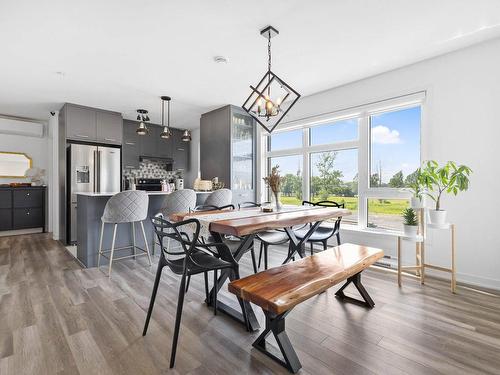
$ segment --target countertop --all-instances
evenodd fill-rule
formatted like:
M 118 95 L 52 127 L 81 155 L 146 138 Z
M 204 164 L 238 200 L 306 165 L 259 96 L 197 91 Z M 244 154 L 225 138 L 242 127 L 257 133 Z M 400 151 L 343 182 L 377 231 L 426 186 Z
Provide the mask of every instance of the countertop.
M 79 195 L 95 197 L 109 197 L 114 195 L 118 193 L 116 192 L 96 192 L 98 193 L 92 192 L 78 192 L 75 194 Z M 171 192 L 159 191 L 146 191 L 147 195 L 169 195 L 170 193 Z M 195 190 L 196 194 L 208 194 L 212 192 L 196 191 Z

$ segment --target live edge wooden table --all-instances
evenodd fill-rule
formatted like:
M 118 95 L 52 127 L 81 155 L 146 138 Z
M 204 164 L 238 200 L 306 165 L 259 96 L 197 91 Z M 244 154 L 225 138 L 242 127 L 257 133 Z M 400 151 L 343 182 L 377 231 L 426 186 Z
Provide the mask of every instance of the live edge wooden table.
M 302 259 L 305 255 L 304 245 L 317 228 L 323 221 L 349 215 L 350 210 L 330 207 L 299 207 L 295 208 L 286 208 L 279 212 L 265 213 L 261 212 L 260 208 L 251 208 L 241 209 L 236 217 L 220 219 L 223 214 L 236 211 L 206 211 L 187 213 L 178 213 L 170 215 L 170 220 L 177 222 L 190 218 L 198 216 L 205 221 L 209 222 L 209 230 L 215 242 L 222 243 L 224 235 L 228 235 L 240 237 L 241 241 L 236 251 L 232 254 L 226 246 L 218 246 L 217 250 L 222 259 L 232 263 L 235 261 L 239 263 L 242 256 L 252 246 L 256 234 L 267 230 L 284 229 L 290 240 L 290 250 L 283 264 L 288 263 L 297 253 Z M 217 301 L 217 309 L 244 324 L 251 331 L 257 331 L 260 327 L 250 303 L 238 298 L 242 313 L 222 302 Z M 232 281 L 238 279 L 239 275 L 228 270 L 222 272 L 218 279 L 218 289 L 220 289 L 228 278 Z M 297 239 L 293 231 L 293 226 L 311 224 L 308 232 L 301 240 Z M 207 303 L 210 307 L 214 290 L 212 288 Z M 247 322 L 244 318 L 243 311 L 247 314 Z M 215 220 L 211 221 L 209 215 L 213 215 Z

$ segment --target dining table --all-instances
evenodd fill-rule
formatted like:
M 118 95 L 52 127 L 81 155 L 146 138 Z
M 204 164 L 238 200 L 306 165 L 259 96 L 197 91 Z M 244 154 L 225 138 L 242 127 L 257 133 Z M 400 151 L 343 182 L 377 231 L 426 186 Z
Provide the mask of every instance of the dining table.
M 170 215 L 169 219 L 174 222 L 178 222 L 192 218 L 198 219 L 201 225 L 200 235 L 205 236 L 211 235 L 215 243 L 222 244 L 217 246 L 218 255 L 224 260 L 234 264 L 238 264 L 243 255 L 254 245 L 255 236 L 259 233 L 271 230 L 284 230 L 288 236 L 290 241 L 288 253 L 282 264 L 288 263 L 298 255 L 301 258 L 305 257 L 305 244 L 320 224 L 326 221 L 351 214 L 348 209 L 331 207 L 311 206 L 295 206 L 293 207 L 283 207 L 279 211 L 265 212 L 259 207 L 251 208 L 242 208 L 238 210 L 221 210 L 175 213 Z M 217 310 L 244 324 L 247 330 L 252 331 L 258 330 L 260 326 L 250 303 L 238 298 L 241 312 L 225 303 L 217 300 Z M 239 271 L 233 271 L 227 270 L 220 273 L 217 285 L 218 291 L 224 284 L 227 279 L 232 281 L 240 278 Z M 223 245 L 226 237 L 238 238 L 239 244 L 235 251 L 231 252 L 227 246 Z M 294 233 L 293 227 L 309 225 L 309 229 L 304 237 L 299 240 Z M 206 302 L 211 307 L 215 291 L 213 287 Z

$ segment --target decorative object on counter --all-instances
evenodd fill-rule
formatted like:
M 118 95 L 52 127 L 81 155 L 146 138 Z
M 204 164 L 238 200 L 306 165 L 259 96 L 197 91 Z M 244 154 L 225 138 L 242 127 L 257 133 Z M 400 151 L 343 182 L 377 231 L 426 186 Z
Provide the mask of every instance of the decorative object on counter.
M 166 139 L 170 138 L 172 136 L 172 132 L 170 128 L 170 104 L 171 98 L 168 96 L 161 96 L 162 104 L 162 124 L 163 130 L 161 134 L 160 135 L 161 138 Z M 167 102 L 167 124 L 165 127 L 164 114 L 164 104 L 166 100 Z
M 187 142 L 191 141 L 192 140 L 191 133 L 190 131 L 186 129 L 183 134 L 181 138 L 182 141 Z
M 37 167 L 29 168 L 26 172 L 26 177 L 30 177 L 32 186 L 43 186 L 44 184 L 45 169 L 41 169 Z
M 468 190 L 469 184 L 469 177 L 472 172 L 471 168 L 464 165 L 457 165 L 454 161 L 449 161 L 440 167 L 436 161 L 429 160 L 421 172 L 422 185 L 426 188 L 425 194 L 431 198 L 435 203 L 435 209 L 429 211 L 429 216 L 431 224 L 438 225 L 445 225 L 446 221 L 446 210 L 441 209 L 441 198 L 443 193 L 451 193 L 456 195 L 460 192 Z
M 175 185 L 175 190 L 180 190 L 184 189 L 184 179 L 180 177 L 177 177 L 175 180 L 174 187 Z
M 242 106 L 267 132 L 271 133 L 297 101 L 301 95 L 275 74 L 271 71 L 271 38 L 279 34 L 278 30 L 271 26 L 268 26 L 259 33 L 268 40 L 268 70 L 260 81 L 256 87 L 250 86 L 252 92 Z
M 212 180 L 212 189 L 213 191 L 217 190 L 222 189 L 225 187 L 225 183 L 221 181 L 219 181 L 218 177 L 214 177 Z
M 270 188 L 272 193 L 271 198 L 271 203 L 275 206 L 277 211 L 280 211 L 282 207 L 281 200 L 281 185 L 283 181 L 283 177 L 280 176 L 279 171 L 279 165 L 274 165 L 276 166 L 272 167 L 271 174 L 263 179 L 266 185 Z
M 208 180 L 201 180 L 200 178 L 196 178 L 193 184 L 193 189 L 196 191 L 212 191 L 212 181 Z
M 418 218 L 416 213 L 414 209 L 412 208 L 408 208 L 404 209 L 402 214 L 403 220 L 403 224 L 404 234 L 409 237 L 414 237 L 417 235 L 418 223 Z
M 0 177 L 5 178 L 22 178 L 26 177 L 26 173 L 32 166 L 32 160 L 27 154 L 20 152 L 16 152 L 0 151 Z
M 150 132 L 146 125 L 146 122 L 150 121 L 150 119 L 148 115 L 148 111 L 143 109 L 137 109 L 137 120 L 140 121 L 139 126 L 135 132 L 139 135 L 146 135 Z

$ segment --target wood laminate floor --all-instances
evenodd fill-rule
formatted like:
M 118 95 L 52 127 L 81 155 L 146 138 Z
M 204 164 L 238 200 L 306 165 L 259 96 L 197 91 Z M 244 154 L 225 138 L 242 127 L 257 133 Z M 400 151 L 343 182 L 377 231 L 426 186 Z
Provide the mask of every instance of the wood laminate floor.
M 165 269 L 148 335 L 141 336 L 156 267 L 146 267 L 146 259 L 115 262 L 111 281 L 98 269 L 81 269 L 64 247 L 44 233 L 0 238 L 0 374 L 197 374 L 287 373 L 283 368 L 252 348 L 251 344 L 258 333 L 248 334 L 241 326 L 222 314 L 216 316 L 202 303 L 204 296 L 202 277 L 194 277 L 185 302 L 176 368 L 169 371 L 168 366 L 179 281 L 177 277 Z M 448 283 L 432 280 L 423 288 L 413 280 L 405 280 L 403 289 L 398 289 L 395 274 L 369 269 L 364 275 L 364 283 L 377 304 L 373 310 L 350 304 L 343 304 L 334 297 L 334 288 L 298 306 L 287 318 L 287 330 L 303 365 L 302 374 L 468 374 L 482 373 L 500 374 L 500 297 L 459 287 L 457 296 L 450 293 Z M 286 252 L 280 248 L 270 248 L 270 264 L 278 264 Z M 243 275 L 251 273 L 249 256 L 245 255 L 241 271 Z M 225 292 L 220 292 L 221 300 L 235 300 Z M 263 315 L 258 311 L 259 320 L 263 323 Z

